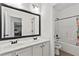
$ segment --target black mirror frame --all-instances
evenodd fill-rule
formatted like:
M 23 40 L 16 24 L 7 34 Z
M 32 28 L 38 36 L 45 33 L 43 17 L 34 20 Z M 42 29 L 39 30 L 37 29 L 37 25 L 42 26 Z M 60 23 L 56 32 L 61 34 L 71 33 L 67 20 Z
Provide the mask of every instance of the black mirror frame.
M 29 11 L 24 10 L 19 8 L 13 7 L 3 3 L 0 3 L 0 41 L 4 40 L 15 39 L 21 38 L 32 37 L 41 36 L 41 16 L 38 14 L 33 13 Z M 2 38 L 2 6 L 3 6 L 13 9 L 24 12 L 38 16 L 39 16 L 39 34 L 31 35 L 24 36 L 18 37 L 14 37 L 6 38 Z

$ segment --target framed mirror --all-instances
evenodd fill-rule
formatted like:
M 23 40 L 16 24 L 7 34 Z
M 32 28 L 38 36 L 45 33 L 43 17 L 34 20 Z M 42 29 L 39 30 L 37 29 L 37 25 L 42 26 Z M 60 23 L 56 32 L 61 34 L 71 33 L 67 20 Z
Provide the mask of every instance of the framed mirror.
M 1 14 L 0 19 L 0 37 L 1 39 L 0 40 L 14 39 L 27 37 L 31 37 L 40 36 L 41 34 L 41 16 L 38 14 L 33 13 L 25 10 L 16 8 L 2 3 L 0 5 L 0 16 Z

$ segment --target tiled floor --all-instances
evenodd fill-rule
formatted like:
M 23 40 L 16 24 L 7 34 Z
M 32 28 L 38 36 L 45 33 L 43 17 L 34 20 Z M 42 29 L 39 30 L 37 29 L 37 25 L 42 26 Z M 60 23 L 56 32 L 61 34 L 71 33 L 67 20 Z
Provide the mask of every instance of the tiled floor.
M 60 51 L 60 56 L 73 56 L 73 55 L 63 51 Z M 57 56 L 56 54 L 55 56 Z
M 63 51 L 60 51 L 60 55 L 63 56 L 74 56 L 71 54 L 67 53 Z

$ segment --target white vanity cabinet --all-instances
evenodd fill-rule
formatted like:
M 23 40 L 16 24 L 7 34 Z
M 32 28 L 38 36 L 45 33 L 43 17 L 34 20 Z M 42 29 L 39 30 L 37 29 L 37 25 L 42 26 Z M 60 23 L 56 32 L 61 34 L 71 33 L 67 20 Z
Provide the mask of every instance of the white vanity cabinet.
M 33 56 L 49 56 L 50 54 L 50 46 L 49 42 L 44 42 L 46 43 L 43 43 L 33 46 Z
M 45 42 L 44 44 L 43 42 L 43 48 L 42 46 L 43 50 L 43 56 L 50 56 L 50 43 L 49 42 Z
M 7 53 L 2 54 L 1 56 L 32 56 L 32 47 L 29 47 L 25 48 L 14 51 Z
M 10 52 L 2 54 L 0 56 L 50 56 L 50 42 L 49 41 L 47 42 L 40 43 L 27 47 L 23 48 Z
M 18 51 L 17 50 L 16 56 L 32 56 L 32 47 L 28 47 L 23 49 L 22 49 Z
M 42 56 L 42 44 L 38 44 L 38 45 L 33 46 L 33 56 Z

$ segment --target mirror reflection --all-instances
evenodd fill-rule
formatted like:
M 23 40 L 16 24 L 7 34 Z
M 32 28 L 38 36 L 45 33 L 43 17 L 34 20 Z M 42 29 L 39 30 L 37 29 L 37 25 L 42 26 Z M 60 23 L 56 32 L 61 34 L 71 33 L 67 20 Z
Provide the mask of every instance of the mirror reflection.
M 34 35 L 37 36 L 35 35 L 40 35 L 39 28 L 40 28 L 39 25 L 40 21 L 39 23 L 40 20 L 39 19 L 40 16 L 37 14 L 33 14 L 26 12 L 21 11 L 10 8 L 2 6 L 2 38 L 9 38 L 18 37 L 27 36 L 25 37 Z

